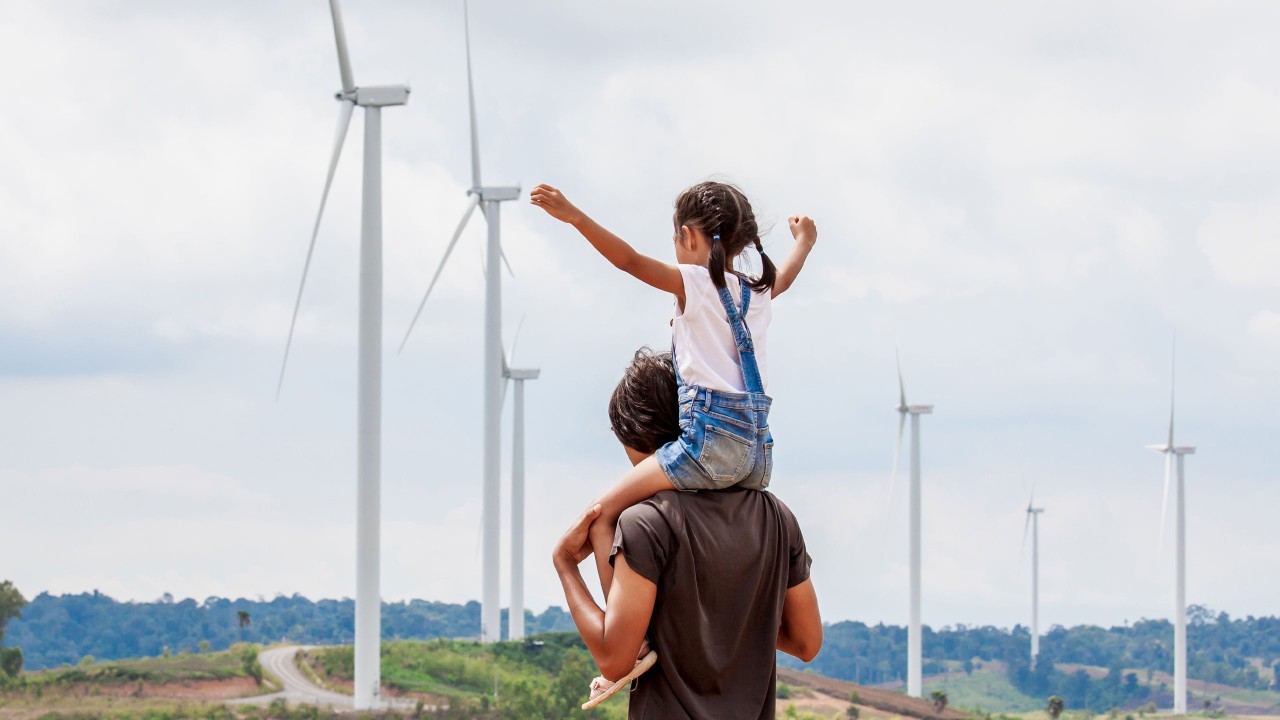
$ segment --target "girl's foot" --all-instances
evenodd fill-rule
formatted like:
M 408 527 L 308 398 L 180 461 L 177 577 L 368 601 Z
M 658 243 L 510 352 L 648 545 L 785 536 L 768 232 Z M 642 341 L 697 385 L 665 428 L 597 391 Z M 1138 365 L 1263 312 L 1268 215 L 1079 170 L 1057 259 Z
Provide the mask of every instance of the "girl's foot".
M 633 680 L 643 674 L 657 662 L 657 653 L 650 650 L 647 641 L 641 644 L 640 656 L 632 670 L 625 676 L 615 681 L 610 681 L 602 677 L 597 677 L 591 682 L 589 700 L 581 706 L 583 710 L 588 710 L 600 704 L 619 691 Z

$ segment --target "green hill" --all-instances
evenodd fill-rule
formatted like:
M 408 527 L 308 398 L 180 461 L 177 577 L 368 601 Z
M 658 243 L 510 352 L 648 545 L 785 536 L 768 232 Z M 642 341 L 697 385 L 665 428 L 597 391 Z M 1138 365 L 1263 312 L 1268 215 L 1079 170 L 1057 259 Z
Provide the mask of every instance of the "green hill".
M 588 686 L 595 673 L 595 665 L 577 633 L 549 633 L 531 637 L 526 641 L 489 644 L 441 639 L 423 642 L 403 641 L 382 644 L 382 679 L 390 694 L 418 698 L 426 705 L 493 712 L 495 717 L 517 720 L 528 718 L 572 718 L 619 720 L 626 716 L 626 697 L 621 693 L 595 710 L 583 712 L 579 705 L 586 700 Z M 308 666 L 327 686 L 344 690 L 350 687 L 354 670 L 353 648 L 349 646 L 316 649 L 300 655 L 299 662 Z

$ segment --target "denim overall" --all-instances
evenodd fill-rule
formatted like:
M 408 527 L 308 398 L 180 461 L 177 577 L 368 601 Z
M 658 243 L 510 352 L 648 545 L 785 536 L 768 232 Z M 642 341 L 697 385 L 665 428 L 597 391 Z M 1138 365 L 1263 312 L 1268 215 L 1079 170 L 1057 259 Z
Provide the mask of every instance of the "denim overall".
M 773 439 L 768 428 L 768 413 L 772 399 L 764 393 L 753 344 L 745 319 L 751 298 L 751 287 L 741 281 L 741 311 L 737 308 L 727 287 L 718 289 L 735 341 L 746 389 L 744 393 L 721 391 L 686 384 L 680 376 L 673 342 L 672 358 L 678 384 L 680 437 L 658 449 L 655 457 L 676 489 L 688 491 L 723 489 L 734 485 L 762 491 L 769 484 Z

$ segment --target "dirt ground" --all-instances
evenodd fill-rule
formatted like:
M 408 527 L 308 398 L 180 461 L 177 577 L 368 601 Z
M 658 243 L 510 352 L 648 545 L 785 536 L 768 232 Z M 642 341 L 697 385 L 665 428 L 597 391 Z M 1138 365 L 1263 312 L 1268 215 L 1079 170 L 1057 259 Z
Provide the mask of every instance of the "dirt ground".
M 928 700 L 907 697 L 891 690 L 856 685 L 852 683 L 784 668 L 778 668 L 778 681 L 794 687 L 807 689 L 813 692 L 814 709 L 809 712 L 818 712 L 820 707 L 828 708 L 833 706 L 825 700 L 819 703 L 817 699 L 824 696 L 832 701 L 842 714 L 848 706 L 851 693 L 856 690 L 859 695 L 859 705 L 865 709 L 870 708 L 871 712 L 864 712 L 864 716 L 869 718 L 895 716 L 919 718 L 925 720 L 967 720 L 973 716 L 948 708 L 940 714 L 935 712 Z M 796 709 L 809 710 L 804 703 L 811 700 L 807 697 L 795 697 Z

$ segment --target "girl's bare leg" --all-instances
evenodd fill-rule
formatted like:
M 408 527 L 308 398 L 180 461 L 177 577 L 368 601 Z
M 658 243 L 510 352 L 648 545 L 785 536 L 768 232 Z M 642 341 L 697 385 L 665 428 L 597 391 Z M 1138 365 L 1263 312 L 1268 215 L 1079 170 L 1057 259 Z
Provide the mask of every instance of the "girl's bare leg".
M 602 588 L 606 601 L 612 581 L 613 569 L 609 562 L 617 521 L 622 511 L 662 491 L 675 489 L 652 454 L 639 462 L 603 495 L 591 504 L 601 504 L 601 513 L 589 528 L 588 533 L 595 558 Z

